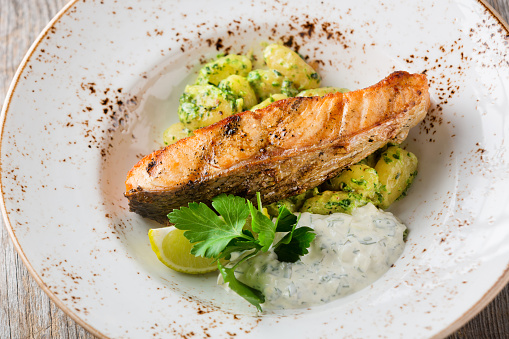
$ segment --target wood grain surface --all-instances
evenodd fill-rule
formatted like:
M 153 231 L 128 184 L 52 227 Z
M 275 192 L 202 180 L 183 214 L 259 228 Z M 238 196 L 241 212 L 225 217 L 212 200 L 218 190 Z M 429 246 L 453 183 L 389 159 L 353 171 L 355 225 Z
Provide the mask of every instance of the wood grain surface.
M 2 221 L 0 221 L 0 287 L 0 339 L 9 338 L 96 338 L 71 319 L 52 302 L 38 286 L 29 274 L 13 246 Z M 25 53 L 40 32 L 50 20 L 67 2 L 66 0 L 0 0 L 0 102 L 3 102 L 11 80 Z M 500 294 L 477 316 L 449 338 L 509 338 L 509 286 L 506 286 Z M 507 23 L 509 17 L 509 0 L 487 0 L 498 11 Z

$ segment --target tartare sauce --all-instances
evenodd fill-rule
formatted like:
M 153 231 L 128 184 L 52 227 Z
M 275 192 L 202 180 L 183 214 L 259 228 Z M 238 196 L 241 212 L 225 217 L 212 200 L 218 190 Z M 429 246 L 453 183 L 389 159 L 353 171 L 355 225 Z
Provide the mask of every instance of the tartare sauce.
M 403 234 L 407 227 L 397 220 L 391 213 L 380 210 L 370 203 L 353 211 L 352 215 L 340 213 L 325 215 L 302 213 L 298 226 L 307 226 L 314 229 L 316 236 L 309 249 L 309 253 L 294 263 L 279 262 L 276 255 L 271 249 L 240 264 L 236 271 L 237 279 L 252 287 L 261 291 L 265 297 L 264 308 L 278 309 L 297 308 L 327 303 L 332 300 L 352 293 L 369 285 L 386 272 L 402 253 L 404 247 Z

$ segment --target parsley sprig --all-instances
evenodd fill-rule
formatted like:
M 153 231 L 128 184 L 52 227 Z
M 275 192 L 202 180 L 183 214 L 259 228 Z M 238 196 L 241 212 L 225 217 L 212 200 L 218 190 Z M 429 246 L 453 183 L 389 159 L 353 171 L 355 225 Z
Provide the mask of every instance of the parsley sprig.
M 212 199 L 212 206 L 216 212 L 203 203 L 189 203 L 187 207 L 182 207 L 168 214 L 169 221 L 178 229 L 185 230 L 184 235 L 194 245 L 191 251 L 193 255 L 216 259 L 220 273 L 231 289 L 256 307 L 259 311 L 263 311 L 260 305 L 266 301 L 262 292 L 247 285 L 237 279 L 234 273 L 239 264 L 261 252 L 267 252 L 272 246 L 280 261 L 289 262 L 297 262 L 302 255 L 308 254 L 308 248 L 315 237 L 312 229 L 308 227 L 296 227 L 299 218 L 289 211 L 284 205 L 279 208 L 278 216 L 274 222 L 264 214 L 260 194 L 257 193 L 257 208 L 248 200 L 237 196 L 222 194 Z M 230 259 L 232 252 L 249 251 L 232 268 L 224 267 L 218 259 Z M 277 231 L 286 233 L 279 242 L 273 244 Z M 250 216 L 251 222 L 251 231 L 243 228 Z

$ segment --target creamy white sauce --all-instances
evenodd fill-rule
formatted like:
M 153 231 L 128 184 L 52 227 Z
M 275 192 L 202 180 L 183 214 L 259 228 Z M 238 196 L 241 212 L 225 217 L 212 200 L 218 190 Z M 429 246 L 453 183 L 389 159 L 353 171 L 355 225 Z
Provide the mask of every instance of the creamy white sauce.
M 401 254 L 404 248 L 403 233 L 406 227 L 391 214 L 378 209 L 372 203 L 353 211 L 352 215 L 337 213 L 330 215 L 320 215 L 308 213 L 302 213 L 298 226 L 307 226 L 314 229 L 316 236 L 309 249 L 309 253 L 295 263 L 279 262 L 275 253 L 271 250 L 246 261 L 239 266 L 236 271 L 237 279 L 262 292 L 266 300 L 264 308 L 280 309 L 306 307 L 326 303 L 332 300 L 355 292 L 371 284 L 388 270 Z

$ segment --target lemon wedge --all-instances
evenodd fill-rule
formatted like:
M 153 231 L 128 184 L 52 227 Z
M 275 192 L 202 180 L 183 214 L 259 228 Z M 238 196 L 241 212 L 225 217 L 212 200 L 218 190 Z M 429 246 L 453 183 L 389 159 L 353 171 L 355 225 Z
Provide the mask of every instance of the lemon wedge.
M 217 264 L 213 259 L 193 256 L 190 251 L 193 246 L 183 234 L 185 232 L 172 226 L 155 229 L 150 229 L 148 233 L 149 238 L 152 249 L 163 264 L 176 271 L 189 274 L 201 274 L 211 272 L 217 270 Z

